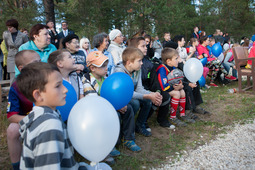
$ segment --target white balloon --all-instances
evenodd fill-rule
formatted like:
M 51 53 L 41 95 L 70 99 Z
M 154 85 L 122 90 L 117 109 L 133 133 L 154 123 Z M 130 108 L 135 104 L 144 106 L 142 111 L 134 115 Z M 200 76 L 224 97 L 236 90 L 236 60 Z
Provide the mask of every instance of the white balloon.
M 198 81 L 201 77 L 203 73 L 203 67 L 202 63 L 197 59 L 195 58 L 191 58 L 189 59 L 188 59 L 184 65 L 184 68 L 183 69 L 185 77 L 191 82 L 194 83 Z
M 68 119 L 67 128 L 69 137 L 72 144 L 77 151 L 79 153 L 89 161 L 98 162 L 102 161 L 111 151 L 115 145 L 119 136 L 120 128 L 119 119 L 116 111 L 112 105 L 105 99 L 99 96 L 94 96 L 90 95 L 92 96 L 87 96 L 78 101 L 74 106 L 71 111 Z

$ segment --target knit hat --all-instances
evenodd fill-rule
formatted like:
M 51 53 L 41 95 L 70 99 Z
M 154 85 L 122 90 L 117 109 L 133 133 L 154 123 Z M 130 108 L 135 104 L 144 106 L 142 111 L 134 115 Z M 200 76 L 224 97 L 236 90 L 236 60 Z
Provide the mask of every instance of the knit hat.
M 112 42 L 120 33 L 121 35 L 121 31 L 117 29 L 113 29 L 109 34 L 109 38 Z
M 104 62 L 108 60 L 108 57 L 104 55 L 101 51 L 94 51 L 90 53 L 89 53 L 86 59 L 87 65 L 88 68 L 91 65 L 93 65 L 97 67 L 101 67 L 104 63 Z

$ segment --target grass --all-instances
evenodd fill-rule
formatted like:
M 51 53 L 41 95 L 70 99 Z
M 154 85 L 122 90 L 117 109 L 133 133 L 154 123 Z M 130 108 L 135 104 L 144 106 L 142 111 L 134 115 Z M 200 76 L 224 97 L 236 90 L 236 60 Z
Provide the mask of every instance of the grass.
M 227 133 L 229 127 L 233 126 L 235 122 L 246 123 L 255 118 L 255 94 L 240 94 L 236 93 L 232 94 L 228 93 L 228 88 L 237 88 L 237 82 L 233 82 L 226 86 L 221 86 L 217 88 L 210 88 L 207 92 L 202 94 L 204 102 L 201 106 L 212 113 L 212 116 L 198 115 L 202 121 L 197 121 L 196 123 L 183 128 L 176 128 L 175 130 L 171 130 L 159 127 L 156 122 L 156 115 L 152 116 L 149 123 L 151 125 L 152 133 L 152 137 L 144 137 L 136 134 L 136 142 L 142 149 L 142 151 L 138 153 L 134 153 L 130 151 L 125 147 L 122 144 L 117 147 L 121 153 L 121 155 L 115 159 L 116 163 L 112 168 L 115 169 L 147 169 L 153 167 L 160 167 L 160 165 L 178 160 L 183 153 L 187 152 L 207 143 L 216 138 L 217 135 Z M 10 161 L 8 155 L 6 140 L 6 134 L 5 132 L 8 125 L 4 111 L 0 116 L 0 169 L 9 169 Z M 82 161 L 86 160 L 77 154 L 75 156 L 77 161 Z M 6 102 L 2 107 L 2 109 L 6 108 Z

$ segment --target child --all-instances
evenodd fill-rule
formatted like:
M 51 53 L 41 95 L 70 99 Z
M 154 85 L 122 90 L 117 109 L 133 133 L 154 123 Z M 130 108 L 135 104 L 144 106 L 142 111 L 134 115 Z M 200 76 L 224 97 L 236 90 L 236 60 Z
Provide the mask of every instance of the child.
M 93 94 L 97 94 L 100 95 L 100 90 L 103 82 L 107 73 L 108 57 L 107 57 L 100 51 L 94 51 L 88 54 L 86 61 L 87 62 L 87 66 L 90 70 L 90 73 L 86 73 L 84 78 L 83 79 L 84 87 L 84 91 L 85 95 Z M 121 121 L 121 137 L 123 137 L 123 141 L 124 145 L 128 147 L 130 150 L 135 151 L 141 151 L 140 147 L 136 145 L 135 141 L 135 137 L 134 130 L 135 132 L 134 119 L 134 115 L 132 107 L 128 104 L 128 105 L 117 111 L 119 117 Z M 111 152 L 112 157 L 116 151 L 115 149 Z
M 47 63 L 31 63 L 22 69 L 20 74 L 17 78 L 17 86 L 27 99 L 34 103 L 35 105 L 29 115 L 20 121 L 20 130 L 21 138 L 23 141 L 23 146 L 20 167 L 20 169 L 59 169 L 66 168 L 70 169 L 87 168 L 81 165 L 80 165 L 74 160 L 73 149 L 68 136 L 65 124 L 62 122 L 61 117 L 58 111 L 56 111 L 56 107 L 64 105 L 67 102 L 65 101 L 67 90 L 62 83 L 62 76 L 56 67 Z
M 144 55 L 143 54 L 139 49 L 131 47 L 127 47 L 123 52 L 122 57 L 123 63 L 118 64 L 115 69 L 115 72 L 122 72 L 126 73 L 132 78 L 134 85 L 134 93 L 131 101 L 130 102 L 133 108 L 135 114 L 140 108 L 136 123 L 136 132 L 148 137 L 149 136 L 151 136 L 151 132 L 150 132 L 146 129 L 145 124 L 146 121 L 151 108 L 151 102 L 157 106 L 161 105 L 162 101 L 162 96 L 157 92 L 151 92 L 147 90 L 145 90 L 142 84 L 141 76 L 141 72 L 142 60 Z
M 19 129 L 20 127 L 18 123 L 32 110 L 33 104 L 21 93 L 17 87 L 17 85 L 15 80 L 14 78 L 14 82 L 11 87 L 9 93 L 8 102 L 7 113 L 7 117 L 10 124 L 7 129 L 7 140 L 8 148 L 10 155 L 10 157 L 12 164 L 14 170 L 19 169 L 19 163 L 21 154 L 22 146 L 22 145 L 19 139 L 20 135 L 19 133 Z M 30 63 L 37 62 L 41 61 L 40 60 L 40 56 L 35 51 L 29 50 L 19 51 L 15 56 L 15 63 L 19 71 L 25 66 Z
M 142 85 L 143 85 L 145 89 L 156 92 L 156 91 L 160 89 L 156 74 L 156 69 L 158 65 L 153 63 L 152 62 L 146 54 L 147 54 L 147 49 L 145 39 L 144 37 L 136 37 L 129 40 L 128 46 L 137 48 L 141 50 L 144 56 L 143 61 L 142 59 L 143 64 L 141 68 Z M 159 108 L 157 116 L 157 121 L 161 127 L 166 127 L 174 130 L 175 126 L 170 124 L 167 118 L 167 113 L 169 112 L 169 108 L 170 96 L 167 92 L 161 91 L 162 99 L 162 103 L 159 107 Z M 151 115 L 152 115 L 154 111 L 157 107 L 152 106 L 152 108 L 148 116 L 148 120 Z M 146 128 L 148 131 L 148 125 L 146 121 Z
M 48 59 L 48 63 L 52 64 L 58 67 L 59 70 L 62 75 L 64 80 L 68 81 L 74 88 L 77 94 L 77 99 L 80 99 L 84 97 L 83 92 L 83 86 L 80 78 L 75 71 L 76 69 L 75 59 L 73 59 L 69 51 L 64 49 L 60 50 L 58 50 L 51 53 Z
M 170 122 L 175 125 L 178 126 L 187 126 L 187 125 L 184 121 L 192 123 L 196 122 L 186 116 L 185 115 L 185 109 L 186 101 L 185 92 L 183 89 L 183 85 L 181 80 L 179 84 L 176 84 L 172 86 L 170 86 L 168 82 L 167 75 L 174 69 L 178 66 L 178 58 L 179 56 L 177 51 L 171 48 L 164 48 L 162 52 L 162 60 L 163 64 L 160 65 L 157 69 L 158 79 L 161 85 L 162 90 L 165 91 L 169 92 L 170 96 L 172 97 L 171 101 L 170 118 Z M 178 106 L 179 104 L 180 115 L 179 120 L 176 116 Z

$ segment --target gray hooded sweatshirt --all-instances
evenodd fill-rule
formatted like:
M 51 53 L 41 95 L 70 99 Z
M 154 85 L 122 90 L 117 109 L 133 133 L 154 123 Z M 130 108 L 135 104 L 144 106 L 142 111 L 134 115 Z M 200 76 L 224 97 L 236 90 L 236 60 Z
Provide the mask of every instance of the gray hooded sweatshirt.
M 147 90 L 145 90 L 142 84 L 141 75 L 141 70 L 137 71 L 135 71 L 131 73 L 126 69 L 122 62 L 118 64 L 117 65 L 115 68 L 114 72 L 122 72 L 128 74 L 131 78 L 133 82 L 134 86 L 134 93 L 132 98 L 135 99 L 143 99 L 143 96 L 146 94 L 150 94 L 151 92 Z

